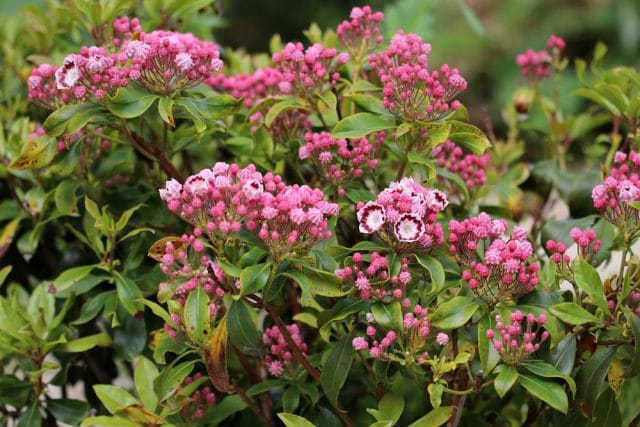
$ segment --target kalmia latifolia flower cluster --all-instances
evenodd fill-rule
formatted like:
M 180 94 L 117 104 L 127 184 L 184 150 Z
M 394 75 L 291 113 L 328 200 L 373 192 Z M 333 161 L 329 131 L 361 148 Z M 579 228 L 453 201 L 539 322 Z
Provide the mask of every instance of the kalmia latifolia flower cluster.
M 351 55 L 356 58 L 360 58 L 372 50 L 372 48 L 382 43 L 383 38 L 378 27 L 384 18 L 384 14 L 378 11 L 373 12 L 370 6 L 363 6 L 362 8 L 358 7 L 354 7 L 350 14 L 350 20 L 346 20 L 339 24 L 336 31 L 338 36 Z
M 481 156 L 477 156 L 473 154 L 465 154 L 462 148 L 448 139 L 445 143 L 440 145 L 432 150 L 431 156 L 437 160 L 437 166 L 457 175 L 462 179 L 469 190 L 472 190 L 485 184 L 487 180 L 486 174 L 486 170 L 489 159 L 489 155 L 485 154 Z M 451 191 L 455 192 L 458 191 L 457 187 L 451 185 Z
M 258 236 L 270 251 L 272 256 L 277 259 L 288 253 L 307 250 L 317 242 L 331 237 L 331 233 L 328 229 L 328 217 L 337 215 L 339 208 L 337 204 L 324 201 L 324 193 L 318 189 L 313 189 L 305 185 L 286 185 L 279 176 L 268 173 L 264 175 L 256 171 L 254 164 L 241 169 L 238 165 L 219 162 L 211 169 L 206 169 L 186 179 L 185 183 L 181 184 L 174 179 L 168 181 L 165 188 L 159 191 L 161 198 L 166 201 L 170 210 L 177 213 L 184 220 L 202 230 L 212 242 L 218 241 L 224 242 L 234 233 L 244 228 Z
M 33 70 L 27 82 L 30 99 L 49 109 L 55 109 L 65 104 L 88 101 L 101 100 L 107 95 L 113 95 L 118 88 L 127 86 L 132 80 L 152 91 L 166 95 L 171 95 L 177 92 L 197 85 L 222 67 L 217 46 L 213 43 L 200 40 L 191 34 L 187 34 L 165 31 L 142 32 L 137 19 L 117 18 L 114 22 L 114 38 L 103 46 L 82 47 L 79 53 L 67 55 L 60 67 L 47 64 L 43 64 Z
M 313 100 L 313 93 L 321 93 L 335 86 L 340 76 L 337 70 L 340 66 L 349 62 L 349 53 L 340 53 L 334 48 L 326 48 L 319 44 L 314 44 L 305 50 L 303 44 L 299 43 L 288 43 L 282 51 L 273 55 L 272 59 L 281 73 L 283 78 L 279 85 L 279 89 L 286 94 L 294 94 L 306 99 Z
M 450 251 L 459 263 L 467 267 L 462 274 L 462 278 L 477 296 L 491 304 L 531 292 L 539 282 L 537 274 L 539 267 L 537 263 L 529 261 L 533 254 L 532 244 L 527 240 L 526 231 L 519 227 L 514 227 L 513 232 L 506 239 L 502 237 L 508 232 L 508 224 L 503 220 L 494 220 L 484 212 L 479 215 L 462 221 L 453 220 L 449 222 L 450 237 L 449 235 Z
M 336 276 L 341 280 L 350 284 L 358 290 L 359 297 L 366 300 L 372 298 L 381 300 L 389 296 L 398 299 L 403 299 L 407 285 L 411 282 L 412 276 L 409 267 L 409 260 L 405 258 L 400 259 L 400 268 L 398 273 L 394 275 L 390 275 L 391 268 L 389 258 L 377 252 L 371 253 L 369 261 L 365 260 L 365 256 L 356 251 L 351 258 L 352 264 L 344 267 L 335 271 Z
M 308 132 L 305 136 L 305 144 L 300 147 L 298 157 L 302 160 L 311 159 L 322 172 L 324 180 L 337 188 L 341 184 L 353 179 L 362 177 L 365 171 L 374 171 L 379 163 L 376 157 L 376 152 L 383 143 L 386 135 L 384 131 L 375 133 L 372 137 L 366 137 L 350 140 L 333 138 L 329 132 L 312 133 Z M 344 189 L 338 188 L 339 195 L 344 195 Z
M 294 371 L 297 366 L 292 352 L 278 326 L 274 326 L 266 329 L 263 335 L 263 342 L 269 350 L 269 354 L 265 355 L 265 361 L 267 369 L 271 375 L 277 377 L 286 376 L 288 372 Z M 286 326 L 288 332 L 291 336 L 295 344 L 303 355 L 306 355 L 307 345 L 301 337 L 299 328 L 297 324 L 291 324 Z
M 632 150 L 628 155 L 622 152 L 617 152 L 614 157 L 614 167 L 611 168 L 609 176 L 605 178 L 603 183 L 592 188 L 592 197 L 595 208 L 601 212 L 605 219 L 620 228 L 624 229 L 629 225 L 636 231 L 639 226 L 640 215 L 638 210 L 627 203 L 640 201 L 640 154 Z
M 165 323 L 164 328 L 172 338 L 176 338 L 178 331 L 182 330 L 182 311 L 189 293 L 201 286 L 209 298 L 209 313 L 212 318 L 216 317 L 218 313 L 223 307 L 222 298 L 225 294 L 226 278 L 220 266 L 206 255 L 205 244 L 201 229 L 196 227 L 192 235 L 184 235 L 178 240 L 166 242 L 164 253 L 161 259 L 160 269 L 167 276 L 167 280 L 159 284 L 159 295 L 162 299 L 170 297 L 173 301 L 171 315 L 172 325 Z
M 540 81 L 550 77 L 554 62 L 554 58 L 559 58 L 562 50 L 566 47 L 566 43 L 562 38 L 552 34 L 547 41 L 548 48 L 552 50 L 553 56 L 546 50 L 535 51 L 532 49 L 527 49 L 526 52 L 516 55 L 516 63 L 520 70 L 521 75 L 533 82 Z
M 592 262 L 593 258 L 599 251 L 602 243 L 600 239 L 597 239 L 597 233 L 592 229 L 588 229 L 584 231 L 574 226 L 570 231 L 569 235 L 576 245 L 578 255 L 587 261 Z M 558 241 L 548 240 L 545 246 L 547 250 L 551 253 L 550 259 L 557 264 L 559 269 L 562 274 L 570 272 L 571 257 L 566 252 L 568 247 L 562 242 Z
M 418 184 L 411 178 L 404 178 L 399 182 L 392 182 L 389 187 L 380 193 L 374 202 L 358 203 L 357 210 L 357 216 L 360 232 L 367 234 L 376 234 L 393 248 L 399 251 L 430 250 L 442 244 L 444 240 L 442 226 L 436 222 L 436 214 L 445 209 L 448 204 L 447 195 L 437 189 L 429 189 Z
M 421 38 L 414 34 L 406 34 L 401 30 L 393 36 L 389 46 L 385 52 L 369 55 L 369 61 L 372 68 L 378 75 L 383 86 L 383 104 L 392 112 L 407 121 L 424 120 L 435 120 L 441 118 L 451 111 L 459 108 L 460 102 L 454 99 L 459 93 L 467 87 L 467 82 L 460 74 L 457 68 L 451 68 L 446 64 L 441 67 L 439 71 L 429 71 L 428 64 L 428 55 L 431 50 L 431 45 L 423 42 Z
M 196 422 L 202 419 L 207 408 L 208 407 L 216 403 L 216 396 L 208 385 L 194 390 L 189 397 L 190 401 L 180 412 L 184 419 L 189 421 Z M 203 377 L 201 373 L 197 373 L 192 376 L 186 377 L 183 383 L 183 386 L 179 387 L 176 392 L 180 392 Z
M 542 342 L 549 338 L 549 332 L 543 329 L 543 327 L 547 320 L 545 315 L 541 314 L 537 317 L 531 313 L 526 315 L 517 309 L 516 311 L 510 314 L 510 324 L 504 323 L 502 316 L 498 315 L 495 316 L 497 333 L 492 329 L 486 330 L 486 337 L 492 341 L 493 346 L 499 353 L 502 360 L 509 365 L 514 365 L 519 363 L 525 359 L 531 354 L 538 350 Z

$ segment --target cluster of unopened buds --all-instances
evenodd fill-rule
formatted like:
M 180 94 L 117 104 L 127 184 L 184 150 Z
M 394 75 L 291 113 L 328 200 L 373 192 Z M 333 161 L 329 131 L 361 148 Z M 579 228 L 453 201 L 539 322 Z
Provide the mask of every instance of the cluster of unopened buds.
M 527 239 L 526 231 L 520 227 L 514 227 L 512 234 L 505 240 L 502 236 L 508 232 L 508 224 L 503 220 L 493 220 L 487 213 L 482 213 L 477 216 L 461 221 L 453 220 L 449 222 L 450 237 L 449 235 L 450 251 L 459 263 L 467 267 L 462 274 L 462 278 L 479 298 L 491 304 L 531 292 L 539 282 L 537 275 L 539 267 L 537 263 L 529 261 L 533 254 L 533 249 L 531 244 Z M 478 249 L 482 249 L 480 259 L 478 255 Z
M 375 133 L 372 137 L 364 137 L 348 141 L 344 139 L 334 139 L 329 132 L 322 132 L 316 133 L 308 132 L 305 136 L 305 143 L 299 148 L 299 156 L 300 160 L 311 159 L 323 172 L 324 180 L 338 188 L 338 195 L 343 196 L 346 190 L 337 187 L 342 183 L 353 179 L 362 177 L 365 171 L 374 171 L 379 163 L 376 157 L 376 151 L 384 142 L 386 133 L 383 131 Z
M 328 217 L 337 215 L 339 208 L 337 204 L 324 201 L 324 193 L 318 189 L 313 189 L 305 185 L 285 185 L 280 176 L 267 173 L 263 176 L 252 164 L 242 169 L 238 165 L 219 162 L 211 169 L 205 169 L 186 179 L 184 186 L 174 179 L 168 181 L 164 189 L 160 189 L 160 197 L 167 202 L 169 210 L 178 213 L 182 219 L 201 229 L 212 242 L 218 241 L 223 242 L 233 234 L 245 228 L 259 237 L 269 249 L 274 258 L 278 258 L 287 253 L 306 250 L 321 240 L 330 238 L 332 233 L 328 229 Z
M 321 93 L 336 85 L 340 75 L 337 71 L 340 66 L 349 62 L 349 53 L 340 53 L 334 48 L 326 48 L 317 43 L 309 47 L 305 50 L 303 44 L 299 43 L 288 43 L 282 51 L 273 55 L 272 59 L 278 69 L 282 74 L 282 79 L 278 87 L 284 94 L 293 94 L 313 101 L 313 93 Z
M 182 408 L 181 415 L 187 420 L 196 422 L 202 419 L 207 408 L 216 403 L 216 397 L 209 385 L 201 388 L 196 389 L 189 397 L 190 400 L 188 404 Z M 182 386 L 177 388 L 176 392 L 179 392 L 189 386 L 196 381 L 203 377 L 199 372 L 191 376 L 186 377 Z
M 354 7 L 350 14 L 350 20 L 346 20 L 338 25 L 336 32 L 343 44 L 354 58 L 359 59 L 371 51 L 373 47 L 378 45 L 383 42 L 383 37 L 380 32 L 379 25 L 384 20 L 384 14 L 378 11 L 374 12 L 369 5 L 361 7 Z
M 377 359 L 384 359 L 388 358 L 389 349 L 398 337 L 397 333 L 392 330 L 387 331 L 380 340 L 376 339 L 376 335 L 378 335 L 378 331 L 374 325 L 373 327 L 373 315 L 368 312 L 367 317 L 368 325 L 366 331 L 366 337 L 362 336 L 357 337 L 352 340 L 352 346 L 357 351 L 364 350 L 368 350 L 371 357 Z
M 516 63 L 520 69 L 521 75 L 533 82 L 536 82 L 547 78 L 551 76 L 551 70 L 554 64 L 554 56 L 559 58 L 561 52 L 566 46 L 565 41 L 560 37 L 552 34 L 547 41 L 548 48 L 552 50 L 553 56 L 546 50 L 535 51 L 529 48 L 523 53 L 516 55 Z
M 517 364 L 539 349 L 542 342 L 549 338 L 549 332 L 543 329 L 543 327 L 547 320 L 546 315 L 542 314 L 536 317 L 534 314 L 530 313 L 526 315 L 517 309 L 516 311 L 510 314 L 510 324 L 504 323 L 502 316 L 498 315 L 495 316 L 497 333 L 492 329 L 486 330 L 486 337 L 492 341 L 493 346 L 499 353 L 503 361 L 511 366 Z
M 60 67 L 47 64 L 43 64 L 33 70 L 27 82 L 30 99 L 49 109 L 55 109 L 67 103 L 101 100 L 107 95 L 113 95 L 119 87 L 123 87 L 134 81 L 149 90 L 166 95 L 172 95 L 179 91 L 192 87 L 209 78 L 212 73 L 220 70 L 222 66 L 217 45 L 200 40 L 191 34 L 187 34 L 164 31 L 142 32 L 137 19 L 117 18 L 114 22 L 114 39 L 106 46 L 83 47 L 78 54 L 71 54 L 66 57 Z M 116 48 L 116 52 L 109 52 L 108 45 Z
M 438 120 L 453 110 L 457 110 L 461 105 L 459 101 L 454 99 L 459 93 L 467 87 L 467 82 L 460 74 L 457 68 L 451 68 L 446 64 L 441 67 L 439 71 L 428 71 L 428 55 L 431 50 L 431 45 L 423 42 L 421 38 L 414 34 L 406 34 L 401 30 L 393 36 L 389 46 L 385 52 L 369 55 L 369 61 L 372 68 L 378 75 L 383 86 L 383 104 L 392 112 L 407 121 L 424 120 Z
M 442 244 L 444 240 L 442 226 L 436 222 L 436 214 L 445 209 L 448 203 L 446 194 L 436 189 L 429 189 L 418 184 L 411 178 L 404 178 L 399 182 L 392 182 L 389 187 L 380 193 L 375 201 L 357 204 L 357 216 L 360 232 L 367 234 L 376 234 L 395 250 L 403 252 L 417 250 L 431 250 Z
M 629 225 L 638 230 L 640 217 L 638 209 L 628 203 L 640 201 L 640 154 L 633 150 L 628 154 L 621 152 L 617 152 L 614 157 L 614 165 L 602 184 L 594 186 L 592 190 L 592 198 L 596 209 L 602 212 L 605 219 L 620 228 L 625 228 Z
M 182 317 L 181 312 L 186 302 L 188 294 L 201 286 L 209 298 L 209 315 L 214 319 L 222 307 L 222 298 L 225 294 L 225 276 L 221 267 L 207 256 L 205 252 L 205 245 L 201 229 L 196 227 L 192 235 L 184 234 L 179 240 L 165 242 L 165 252 L 161 259 L 160 269 L 167 276 L 167 280 L 159 284 L 159 294 L 165 294 L 175 300 L 174 310 L 171 314 L 172 324 L 165 323 L 165 329 L 171 338 L 176 338 L 177 332 L 182 326 Z
M 431 156 L 436 159 L 438 167 L 443 168 L 457 175 L 462 179 L 469 190 L 472 190 L 485 184 L 487 179 L 486 174 L 486 169 L 489 158 L 488 154 L 477 156 L 473 154 L 465 154 L 462 148 L 448 140 L 432 150 Z M 458 191 L 457 187 L 452 186 L 450 191 L 454 192 Z
M 597 233 L 592 229 L 588 229 L 584 231 L 574 226 L 570 231 L 570 236 L 577 246 L 577 252 L 579 256 L 588 261 L 591 262 L 593 258 L 599 251 L 602 243 L 600 239 L 597 239 Z M 562 242 L 558 241 L 548 240 L 546 243 L 546 248 L 551 254 L 550 259 L 557 264 L 561 274 L 566 273 L 570 270 L 570 264 L 571 260 L 570 256 L 566 253 L 567 249 L 566 245 Z
M 294 354 L 289 347 L 283 334 L 276 325 L 266 329 L 263 335 L 263 343 L 268 347 L 269 353 L 265 357 L 265 361 L 267 369 L 272 376 L 279 377 L 286 375 L 287 371 L 294 370 L 296 366 Z M 285 326 L 289 334 L 302 355 L 306 355 L 307 345 L 303 340 L 300 334 L 300 330 L 297 324 L 290 324 Z
M 390 270 L 389 259 L 377 252 L 373 252 L 368 263 L 360 252 L 355 252 L 352 257 L 353 264 L 344 267 L 335 271 L 336 276 L 341 280 L 350 284 L 357 289 L 360 298 L 365 299 L 383 299 L 390 296 L 396 299 L 403 299 L 407 285 L 411 282 L 412 276 L 409 270 L 409 260 L 406 258 L 402 258 L 400 268 L 398 273 L 394 275 L 390 275 Z

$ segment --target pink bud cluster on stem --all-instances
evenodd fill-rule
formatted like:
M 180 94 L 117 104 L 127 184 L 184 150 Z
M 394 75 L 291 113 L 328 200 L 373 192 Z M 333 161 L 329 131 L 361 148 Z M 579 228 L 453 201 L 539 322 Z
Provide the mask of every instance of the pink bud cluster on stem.
M 338 195 L 342 196 L 346 193 L 340 184 L 362 177 L 365 171 L 374 171 L 379 164 L 375 154 L 384 141 L 386 135 L 384 131 L 374 133 L 372 137 L 365 137 L 350 140 L 333 138 L 329 132 L 309 132 L 305 134 L 305 143 L 299 148 L 299 156 L 301 160 L 311 159 L 322 172 L 322 176 L 327 183 L 331 184 L 337 189 Z
M 493 346 L 499 353 L 502 360 L 509 365 L 515 365 L 521 362 L 533 353 L 539 349 L 541 343 L 549 338 L 549 332 L 543 329 L 543 327 L 547 320 L 546 315 L 541 314 L 537 317 L 531 313 L 525 315 L 521 311 L 517 310 L 510 315 L 510 324 L 504 323 L 502 316 L 498 315 L 495 316 L 497 333 L 492 329 L 486 330 L 486 337 L 492 341 Z
M 188 398 L 191 400 L 182 408 L 181 413 L 185 420 L 196 422 L 202 419 L 207 408 L 216 403 L 216 397 L 212 390 L 208 385 L 194 390 Z M 179 392 L 198 380 L 202 377 L 202 373 L 197 373 L 192 376 L 187 376 L 183 382 L 183 386 L 179 387 L 175 392 Z
M 428 71 L 428 56 L 431 50 L 431 45 L 423 42 L 421 38 L 414 34 L 406 34 L 401 30 L 393 36 L 389 46 L 385 52 L 369 55 L 369 61 L 372 68 L 378 75 L 383 86 L 383 102 L 386 108 L 406 121 L 413 121 L 420 120 L 431 121 L 441 118 L 453 110 L 457 110 L 461 105 L 459 101 L 454 98 L 467 87 L 467 82 L 460 74 L 457 68 L 452 68 L 445 64 L 437 71 Z
M 287 376 L 287 373 L 293 374 L 293 371 L 297 368 L 296 359 L 288 345 L 284 336 L 277 325 L 266 329 L 263 335 L 263 342 L 269 350 L 269 354 L 265 355 L 265 362 L 268 370 L 271 375 L 276 377 Z M 299 328 L 297 324 L 288 324 L 286 328 L 293 341 L 303 356 L 306 356 L 307 346 L 301 337 Z
M 448 139 L 445 143 L 440 145 L 432 150 L 431 155 L 436 160 L 439 167 L 457 175 L 462 179 L 466 186 L 470 191 L 485 184 L 487 180 L 486 174 L 486 170 L 489 159 L 489 155 L 485 153 L 483 156 L 477 156 L 473 154 L 465 154 L 462 148 Z M 455 192 L 459 189 L 455 186 L 451 186 L 451 191 Z
M 505 220 L 493 220 L 487 213 L 482 213 L 477 216 L 461 221 L 453 220 L 449 221 L 449 249 L 459 264 L 466 267 L 463 271 L 462 278 L 476 295 L 489 304 L 493 304 L 531 292 L 539 282 L 537 275 L 539 267 L 537 263 L 529 261 L 533 254 L 533 247 L 527 239 L 526 231 L 520 227 L 514 227 L 513 232 L 506 238 L 502 237 L 508 232 L 508 226 Z
M 590 262 L 592 261 L 594 256 L 599 252 L 602 243 L 600 239 L 597 239 L 597 233 L 592 229 L 582 230 L 574 226 L 570 231 L 569 235 L 576 244 L 577 248 L 578 256 Z M 558 241 L 548 240 L 545 245 L 547 250 L 551 253 L 550 259 L 557 264 L 562 274 L 570 270 L 570 264 L 571 260 L 568 254 L 566 254 L 567 246 L 562 242 Z
M 368 263 L 360 252 L 355 252 L 351 258 L 352 264 L 346 266 L 335 271 L 336 276 L 341 280 L 357 289 L 360 298 L 367 300 L 372 298 L 377 300 L 381 300 L 387 297 L 391 297 L 399 300 L 404 298 L 404 294 L 407 286 L 411 281 L 412 277 L 409 267 L 409 262 L 408 258 L 402 258 L 399 272 L 395 275 L 390 275 L 389 258 L 377 252 L 373 252 L 370 256 Z
M 633 150 L 628 154 L 619 151 L 615 154 L 613 166 L 602 184 L 594 186 L 592 190 L 592 198 L 596 209 L 601 212 L 605 219 L 621 229 L 626 229 L 628 225 L 631 230 L 638 230 L 640 226 L 640 219 L 639 210 L 628 203 L 640 201 L 640 154 Z
M 374 12 L 369 5 L 361 7 L 354 7 L 350 14 L 350 20 L 345 20 L 336 28 L 336 33 L 351 55 L 357 58 L 361 58 L 372 50 L 376 46 L 383 42 L 383 37 L 380 32 L 379 25 L 384 20 L 384 14 L 378 11 Z
M 266 245 L 272 256 L 276 260 L 289 253 L 304 252 L 323 239 L 329 239 L 332 234 L 328 227 L 328 218 L 338 214 L 339 205 L 324 201 L 324 194 L 321 190 L 299 185 L 285 185 L 280 176 L 269 173 L 262 175 L 253 164 L 241 169 L 238 165 L 219 162 L 211 169 L 204 169 L 197 174 L 187 178 L 183 185 L 174 179 L 168 181 L 164 189 L 160 189 L 160 197 L 167 202 L 168 208 L 179 215 L 185 221 L 201 229 L 208 237 L 210 242 L 225 242 L 235 233 L 245 229 L 254 234 Z
M 378 195 L 375 201 L 357 204 L 357 216 L 360 232 L 366 234 L 376 234 L 397 252 L 409 252 L 419 250 L 431 250 L 442 244 L 444 240 L 442 226 L 436 222 L 436 214 L 445 209 L 448 204 L 447 195 L 436 189 L 429 189 L 418 184 L 411 178 L 404 178 L 400 181 L 392 183 Z

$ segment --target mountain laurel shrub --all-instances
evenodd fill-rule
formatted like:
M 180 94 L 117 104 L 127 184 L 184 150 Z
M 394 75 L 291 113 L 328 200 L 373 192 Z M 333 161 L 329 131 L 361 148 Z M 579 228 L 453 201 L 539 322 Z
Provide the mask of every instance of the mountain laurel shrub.
M 305 42 L 285 43 L 273 36 L 270 55 L 233 51 L 208 40 L 215 11 L 209 1 L 159 2 L 69 0 L 49 3 L 48 10 L 29 7 L 2 28 L 2 107 L 0 111 L 0 255 L 2 259 L 0 309 L 0 419 L 10 425 L 194 426 L 233 425 L 299 426 L 578 425 L 620 426 L 638 423 L 640 382 L 640 264 L 634 244 L 640 232 L 640 75 L 634 68 L 601 66 L 607 48 L 599 43 L 589 61 L 567 59 L 564 39 L 551 35 L 546 49 L 525 51 L 515 59 L 522 74 L 512 102 L 503 109 L 504 134 L 497 135 L 489 124 L 474 125 L 458 95 L 473 90 L 457 66 L 430 62 L 431 44 L 400 29 L 388 38 L 378 29 L 385 16 L 367 6 L 357 8 L 335 29 L 309 28 Z M 564 94 L 561 78 L 574 71 L 581 87 Z M 569 96 L 582 100 L 580 112 L 563 111 L 559 101 Z M 535 161 L 525 155 L 527 144 L 543 147 Z

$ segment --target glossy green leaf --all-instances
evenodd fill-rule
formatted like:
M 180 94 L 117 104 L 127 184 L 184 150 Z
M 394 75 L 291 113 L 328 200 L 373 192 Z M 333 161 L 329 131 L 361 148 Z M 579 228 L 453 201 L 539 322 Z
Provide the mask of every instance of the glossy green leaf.
M 607 301 L 604 292 L 604 288 L 599 275 L 595 268 L 582 258 L 577 258 L 573 265 L 574 277 L 577 285 L 590 296 L 593 303 L 607 314 L 611 314 L 607 305 Z
M 62 398 L 60 399 L 55 399 L 47 400 L 46 407 L 48 412 L 52 415 L 60 422 L 72 425 L 77 425 L 85 419 L 89 413 L 91 407 L 87 402 L 71 399 Z
M 616 347 L 604 347 L 597 351 L 587 359 L 580 369 L 576 377 L 577 391 L 576 399 L 583 408 L 584 412 L 588 414 L 592 414 L 603 383 L 609 369 L 612 360 L 616 352 Z
M 267 128 L 271 127 L 274 120 L 276 120 L 279 115 L 286 111 L 294 109 L 304 109 L 309 107 L 301 99 L 293 97 L 285 99 L 276 102 L 269 110 L 265 116 L 264 123 Z
M 241 284 L 240 295 L 248 295 L 262 290 L 268 282 L 272 266 L 270 262 L 268 263 L 262 263 L 244 268 L 240 274 L 240 282 Z
M 43 127 L 49 136 L 57 137 L 65 133 L 71 133 L 81 129 L 90 121 L 99 123 L 107 121 L 109 115 L 103 108 L 91 103 L 80 103 L 78 104 L 70 104 L 63 106 L 49 115 L 43 124 Z
M 446 423 L 452 416 L 454 412 L 455 408 L 454 406 L 442 406 L 432 410 L 428 413 L 416 421 L 409 425 L 409 427 L 438 427 Z
M 164 96 L 159 99 L 158 106 L 158 112 L 162 119 L 168 124 L 175 127 L 175 123 L 173 114 L 173 110 L 174 100 L 168 96 Z
M 118 90 L 114 97 L 107 96 L 104 102 L 111 113 L 120 118 L 129 119 L 141 116 L 147 111 L 156 100 L 160 98 L 158 95 L 149 93 L 138 85 L 132 84 Z
M 502 365 L 498 375 L 495 379 L 494 384 L 495 389 L 498 394 L 501 398 L 510 390 L 515 383 L 518 378 L 518 372 L 513 366 L 509 365 Z
M 196 362 L 195 360 L 184 362 L 175 366 L 171 365 L 168 366 L 154 379 L 153 384 L 154 391 L 160 403 L 176 393 L 177 389 L 183 385 L 184 380 L 192 371 Z
M 156 409 L 158 401 L 154 389 L 153 383 L 155 379 L 159 374 L 158 370 L 154 363 L 142 356 L 137 359 L 134 371 L 134 381 L 138 395 L 144 407 L 152 411 Z
M 625 377 L 630 378 L 635 376 L 640 373 L 640 317 L 633 314 L 628 316 L 631 326 L 631 330 L 634 337 L 634 353 L 631 361 L 625 372 Z
M 376 323 L 380 326 L 385 329 L 399 331 L 403 331 L 403 324 L 402 322 L 403 318 L 401 305 L 399 301 L 394 301 L 388 304 L 382 303 L 375 303 L 371 305 L 371 313 L 372 313 Z
M 458 296 L 437 306 L 436 311 L 431 315 L 430 322 L 433 327 L 440 329 L 455 329 L 463 326 L 470 320 L 479 307 L 479 304 L 468 297 Z
M 445 274 L 444 269 L 441 263 L 435 258 L 431 256 L 422 254 L 415 254 L 416 259 L 420 265 L 422 267 L 428 271 L 431 277 L 432 284 L 431 289 L 429 293 L 432 295 L 437 295 L 444 288 L 445 284 Z
M 398 422 L 405 408 L 405 403 L 402 396 L 392 393 L 386 393 L 382 398 L 378 404 L 378 409 L 367 409 L 367 412 L 373 416 L 378 422 L 389 422 L 393 425 Z
M 136 301 L 142 298 L 142 293 L 140 289 L 134 281 L 118 272 L 114 271 L 113 273 L 115 278 L 117 294 L 120 301 L 127 311 L 134 317 L 138 312 L 143 311 L 143 305 Z
M 614 392 L 608 387 L 600 396 L 597 401 L 596 404 L 592 419 L 585 425 L 588 427 L 619 427 L 624 425 L 621 412 Z
M 559 371 L 552 365 L 548 363 L 538 360 L 527 360 L 522 362 L 521 362 L 519 366 L 523 367 L 530 372 L 540 377 L 549 378 L 559 378 L 564 380 L 568 385 L 573 395 L 575 395 L 576 391 L 576 386 L 575 382 L 571 376 L 563 374 Z
M 573 369 L 575 361 L 577 346 L 577 342 L 574 335 L 568 335 L 560 341 L 556 347 L 552 352 L 550 356 L 550 362 L 557 370 L 566 375 L 570 375 Z
M 356 113 L 345 118 L 338 123 L 334 128 L 332 134 L 334 138 L 360 138 L 374 132 L 394 128 L 396 127 L 395 120 L 390 117 L 381 117 L 380 115 L 369 113 Z
M 88 265 L 76 267 L 66 270 L 62 273 L 55 279 L 52 282 L 52 286 L 54 286 L 56 293 L 63 291 L 75 285 L 87 277 L 96 266 L 94 265 Z
M 331 350 L 328 357 L 324 363 L 320 379 L 320 382 L 325 393 L 330 402 L 335 406 L 337 405 L 339 393 L 345 382 L 350 369 L 355 351 L 352 345 L 353 333 L 345 336 L 337 342 Z
M 491 146 L 491 143 L 481 130 L 474 126 L 466 123 L 453 120 L 449 122 L 452 125 L 450 134 L 448 136 L 452 141 L 466 148 L 474 154 L 481 155 Z
M 550 312 L 564 322 L 573 325 L 579 325 L 587 323 L 601 323 L 600 319 L 590 313 L 586 310 L 575 303 L 571 302 L 557 304 L 549 307 Z
M 249 355 L 258 356 L 264 353 L 264 345 L 262 341 L 262 335 L 258 330 L 250 309 L 241 299 L 233 302 L 228 311 L 227 318 L 227 329 L 229 338 L 232 344 L 242 352 Z
M 125 408 L 131 405 L 140 404 L 135 397 L 125 390 L 117 386 L 106 384 L 100 384 L 92 386 L 97 396 L 105 407 L 112 415 L 122 411 Z
M 488 329 L 492 329 L 492 319 L 488 316 L 483 316 L 478 323 L 478 351 L 482 369 L 485 377 L 494 369 L 500 360 L 500 355 L 494 347 L 491 341 L 486 336 L 486 332 Z
M 99 333 L 76 339 L 67 342 L 63 344 L 59 348 L 60 351 L 75 353 L 84 352 L 88 350 L 97 346 L 104 347 L 108 347 L 112 345 L 112 340 L 110 336 L 105 332 Z
M 297 415 L 289 413 L 278 413 L 277 415 L 286 427 L 315 427 L 314 424 L 307 420 L 307 419 Z
M 196 289 L 190 292 L 186 300 L 183 313 L 183 320 L 186 333 L 193 342 L 201 347 L 205 347 L 211 333 L 209 309 L 209 298 L 202 286 L 198 286 Z
M 30 404 L 26 411 L 22 413 L 18 420 L 16 427 L 37 427 L 42 425 L 42 417 L 40 413 L 40 405 L 38 401 Z
M 54 195 L 54 199 L 56 207 L 62 214 L 73 216 L 79 216 L 79 212 L 77 208 L 77 201 L 76 192 L 79 186 L 79 182 L 72 180 L 63 180 L 56 188 Z
M 552 381 L 543 380 L 532 376 L 519 374 L 518 382 L 528 391 L 534 396 L 546 403 L 553 408 L 561 412 L 566 414 L 568 410 L 568 398 L 562 386 Z

